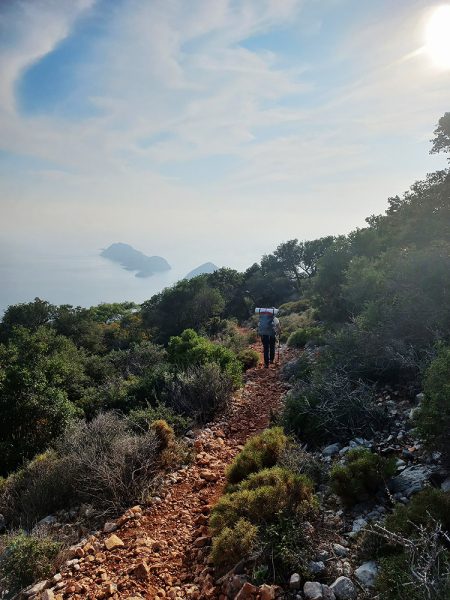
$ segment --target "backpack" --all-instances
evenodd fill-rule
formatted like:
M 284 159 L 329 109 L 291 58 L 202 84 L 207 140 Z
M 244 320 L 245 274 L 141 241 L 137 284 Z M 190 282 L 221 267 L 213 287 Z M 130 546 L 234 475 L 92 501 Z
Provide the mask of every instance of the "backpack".
M 259 312 L 259 316 L 258 335 L 268 335 L 272 337 L 276 337 L 276 331 L 274 321 L 274 311 L 270 309 L 270 313 L 268 310 L 263 312 Z

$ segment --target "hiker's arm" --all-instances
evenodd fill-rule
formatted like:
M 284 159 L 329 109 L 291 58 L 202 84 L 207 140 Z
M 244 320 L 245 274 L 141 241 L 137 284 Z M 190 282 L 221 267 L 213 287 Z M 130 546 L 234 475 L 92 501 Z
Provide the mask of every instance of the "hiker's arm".
M 281 333 L 281 326 L 279 322 L 275 325 L 275 328 L 278 335 L 282 334 Z

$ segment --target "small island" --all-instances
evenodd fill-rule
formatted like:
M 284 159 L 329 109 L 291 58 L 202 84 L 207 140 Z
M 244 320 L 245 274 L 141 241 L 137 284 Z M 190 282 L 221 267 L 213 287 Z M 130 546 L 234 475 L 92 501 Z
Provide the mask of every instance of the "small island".
M 186 278 L 183 278 L 188 280 L 194 277 L 204 274 L 210 274 L 217 270 L 219 270 L 219 267 L 218 267 L 211 262 L 207 262 L 189 272 L 185 277 Z
M 113 244 L 101 252 L 100 256 L 107 258 L 116 262 L 120 262 L 124 269 L 131 271 L 139 271 L 134 275 L 137 277 L 147 277 L 151 276 L 156 272 L 164 272 L 172 269 L 164 258 L 157 256 L 148 257 L 141 252 L 135 249 L 130 245 L 119 242 Z

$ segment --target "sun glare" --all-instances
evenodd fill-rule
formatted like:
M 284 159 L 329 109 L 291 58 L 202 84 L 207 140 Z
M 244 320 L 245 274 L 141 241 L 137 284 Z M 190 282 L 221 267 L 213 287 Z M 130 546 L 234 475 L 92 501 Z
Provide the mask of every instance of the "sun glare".
M 450 68 L 450 5 L 438 7 L 430 19 L 427 30 L 427 48 L 433 60 L 437 66 L 444 68 Z

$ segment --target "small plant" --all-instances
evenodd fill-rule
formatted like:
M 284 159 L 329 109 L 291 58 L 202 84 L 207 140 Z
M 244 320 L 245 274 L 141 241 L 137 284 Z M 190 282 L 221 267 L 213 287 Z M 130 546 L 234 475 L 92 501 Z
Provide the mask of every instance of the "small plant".
M 396 472 L 396 457 L 384 458 L 365 449 L 355 449 L 348 452 L 345 457 L 345 465 L 335 464 L 330 473 L 332 491 L 340 496 L 346 505 L 350 506 L 358 502 L 363 502 L 374 496 L 378 489 L 378 485 L 386 479 L 393 476 Z
M 61 544 L 53 541 L 49 538 L 29 537 L 23 532 L 18 532 L 20 533 L 6 538 L 5 550 L 2 557 L 0 555 L 0 575 L 8 584 L 15 589 L 24 587 L 30 585 L 37 580 L 43 579 L 51 575 L 54 569 L 54 562 L 61 549 Z
M 260 357 L 259 353 L 250 349 L 248 349 L 241 352 L 237 355 L 238 360 L 242 363 L 244 371 L 248 370 L 250 368 L 257 366 L 260 361 Z
M 222 567 L 234 564 L 252 552 L 257 535 L 258 528 L 245 519 L 240 519 L 233 528 L 225 527 L 218 537 L 214 539 L 211 556 L 214 563 L 217 567 Z
M 232 464 L 228 467 L 226 472 L 228 484 L 236 484 L 240 482 L 251 474 L 261 470 L 275 465 L 281 452 L 287 441 L 287 439 L 280 426 L 275 428 L 266 430 L 248 441 L 241 453 L 237 455 Z
M 306 327 L 298 329 L 290 335 L 287 342 L 288 346 L 293 347 L 304 347 L 306 343 L 312 340 L 316 341 L 316 345 L 324 345 L 324 330 L 319 327 Z
M 150 429 L 154 432 L 160 444 L 161 449 L 163 450 L 167 449 L 173 438 L 174 432 L 172 428 L 163 420 L 153 422 Z

